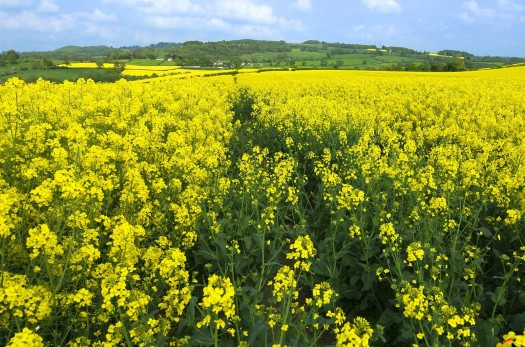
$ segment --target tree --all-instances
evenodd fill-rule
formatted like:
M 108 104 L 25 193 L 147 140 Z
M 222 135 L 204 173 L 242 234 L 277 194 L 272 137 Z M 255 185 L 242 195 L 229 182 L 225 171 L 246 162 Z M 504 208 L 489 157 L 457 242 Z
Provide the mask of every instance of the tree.
M 438 62 L 433 62 L 431 65 L 431 71 L 439 72 L 446 71 L 447 69 L 447 65 L 446 63 L 441 61 L 436 61 Z
M 344 65 L 344 61 L 342 59 L 338 59 L 335 61 L 334 68 L 338 68 Z
M 33 60 L 31 63 L 31 68 L 34 69 L 41 69 L 43 68 L 43 64 L 41 60 Z
M 136 47 L 138 48 L 133 48 L 131 51 L 132 58 L 135 59 L 143 59 L 145 56 L 145 49 L 140 47 Z
M 152 60 L 156 59 L 157 56 L 155 51 L 152 49 L 148 49 L 145 54 L 145 57 Z
M 327 57 L 323 57 L 322 59 L 321 57 L 320 64 L 323 68 L 324 67 L 328 66 L 328 59 Z
M 416 62 L 412 62 L 407 65 L 406 64 L 405 70 L 408 71 L 420 71 L 420 65 Z
M 96 62 L 97 69 L 98 68 L 103 68 L 104 64 L 103 62 L 99 60 L 99 61 Z
M 123 70 L 124 72 L 125 67 L 125 63 L 123 62 L 115 62 L 114 65 L 113 69 L 118 72 L 121 73 Z
M 20 57 L 19 53 L 12 49 L 6 51 L 4 55 L 5 60 L 10 64 L 15 64 L 19 58 Z
M 458 58 L 454 60 L 447 63 L 447 70 L 450 71 L 463 71 L 467 70 L 466 66 L 465 65 L 464 59 Z
M 431 70 L 431 66 L 430 66 L 429 62 L 425 61 L 420 64 L 420 71 L 422 71 L 427 72 Z
M 49 69 L 54 68 L 55 66 L 55 65 L 52 60 L 48 59 L 44 59 L 42 60 L 43 66 L 44 68 Z

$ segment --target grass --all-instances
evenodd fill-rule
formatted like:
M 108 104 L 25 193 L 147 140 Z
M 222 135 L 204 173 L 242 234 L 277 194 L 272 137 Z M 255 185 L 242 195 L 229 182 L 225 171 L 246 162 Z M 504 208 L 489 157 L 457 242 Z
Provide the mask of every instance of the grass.
M 9 79 L 14 77 L 18 77 L 27 81 L 35 81 L 40 77 L 47 80 L 56 81 L 65 81 L 63 80 L 75 81 L 79 78 L 93 71 L 93 68 L 77 68 L 73 69 L 65 68 L 60 68 L 56 69 L 43 69 L 17 70 L 12 74 L 0 76 L 0 83 L 4 83 Z

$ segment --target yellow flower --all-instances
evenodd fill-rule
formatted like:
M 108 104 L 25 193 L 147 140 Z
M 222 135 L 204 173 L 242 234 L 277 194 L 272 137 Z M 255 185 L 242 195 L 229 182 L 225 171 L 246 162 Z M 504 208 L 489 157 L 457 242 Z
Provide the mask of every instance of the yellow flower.
M 422 249 L 421 242 L 414 242 L 407 246 L 407 261 L 409 266 L 412 266 L 413 261 L 422 260 L 424 256 L 424 250 Z
M 43 224 L 38 227 L 30 229 L 29 232 L 29 236 L 26 241 L 27 248 L 33 248 L 30 257 L 33 259 L 39 256 L 41 253 L 46 256 L 47 261 L 52 264 L 54 263 L 55 257 L 63 254 L 63 247 L 58 243 L 58 239 L 55 233 L 48 228 L 47 224 Z
M 350 185 L 345 183 L 342 186 L 337 197 L 338 208 L 345 209 L 350 211 L 359 206 L 363 202 L 365 201 L 365 197 L 364 192 L 356 188 L 354 188 Z
M 279 269 L 273 280 L 268 284 L 273 286 L 273 296 L 276 298 L 277 302 L 281 302 L 284 298 L 284 296 L 290 294 L 292 291 L 295 297 L 295 288 L 298 282 L 296 282 L 294 270 L 288 266 L 284 266 Z
M 347 322 L 340 328 L 333 329 L 336 334 L 336 346 L 343 346 L 347 347 L 358 346 L 369 346 L 369 341 L 373 332 L 373 330 L 365 319 L 357 316 L 353 323 Z
M 7 347 L 44 347 L 43 339 L 37 334 L 31 330 L 27 328 L 23 328 L 22 332 L 17 333 L 8 341 Z
M 207 309 L 214 313 L 215 317 L 219 317 L 220 313 L 222 313 L 226 319 L 232 318 L 235 314 L 235 301 L 234 303 L 235 289 L 229 278 L 220 276 L 215 274 L 208 278 L 208 283 L 203 292 L 203 296 L 202 300 L 199 304 L 202 308 Z M 223 319 L 216 319 L 215 321 L 217 328 L 224 328 L 226 324 Z M 208 314 L 200 325 L 208 325 L 209 323 Z
M 381 242 L 386 245 L 387 244 L 394 246 L 398 245 L 401 241 L 401 239 L 400 235 L 396 232 L 394 227 L 392 223 L 390 221 L 389 223 L 383 224 L 380 227 L 380 231 L 379 235 L 381 239 Z
M 10 315 L 8 308 L 10 309 L 14 317 L 23 318 L 32 323 L 36 323 L 50 316 L 52 305 L 52 294 L 50 290 L 44 286 L 40 285 L 28 286 L 28 279 L 23 275 L 15 275 L 4 271 L 2 287 L 0 287 L 0 323 Z
M 325 282 L 321 282 L 323 283 L 316 284 L 312 290 L 313 294 L 313 301 L 315 302 L 315 306 L 320 307 L 321 307 L 328 304 L 332 301 L 333 298 L 337 297 L 337 293 L 334 292 L 331 287 L 329 283 Z
M 519 221 L 521 217 L 521 213 L 519 210 L 515 209 L 511 209 L 507 210 L 507 216 L 504 221 L 505 225 L 510 226 L 514 225 Z
M 316 250 L 313 245 L 313 243 L 308 235 L 305 236 L 299 236 L 291 246 L 290 244 L 290 252 L 286 255 L 287 259 L 297 260 L 294 264 L 294 268 L 300 268 L 308 272 L 311 264 L 308 260 L 312 258 L 316 255 Z

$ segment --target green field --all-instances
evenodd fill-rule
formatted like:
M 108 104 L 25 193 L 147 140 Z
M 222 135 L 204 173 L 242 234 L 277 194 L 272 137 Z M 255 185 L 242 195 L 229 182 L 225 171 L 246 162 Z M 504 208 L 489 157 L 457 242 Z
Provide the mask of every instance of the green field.
M 18 70 L 12 71 L 7 74 L 2 75 L 0 71 L 0 83 L 4 83 L 10 78 L 17 77 L 29 82 L 34 82 L 40 78 L 41 78 L 55 82 L 61 82 L 65 80 L 75 81 L 79 78 L 92 76 L 93 73 L 98 73 L 97 69 L 85 68 L 77 68 L 75 69 L 61 68 L 55 69 L 38 69 Z

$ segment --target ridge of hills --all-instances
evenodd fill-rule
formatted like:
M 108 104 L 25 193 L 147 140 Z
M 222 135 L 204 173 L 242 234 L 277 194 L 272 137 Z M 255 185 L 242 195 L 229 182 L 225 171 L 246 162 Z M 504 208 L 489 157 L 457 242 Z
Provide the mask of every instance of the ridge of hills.
M 117 48 L 103 45 L 91 46 L 65 46 L 52 51 L 34 52 L 22 52 L 21 57 L 40 58 L 73 61 L 79 61 L 149 59 L 173 59 L 178 60 L 185 65 L 194 65 L 211 66 L 216 60 L 231 60 L 231 63 L 260 63 L 264 64 L 279 63 L 294 63 L 299 66 L 302 61 L 315 61 L 319 54 L 325 54 L 328 59 L 342 55 L 361 54 L 392 56 L 398 56 L 411 59 L 437 58 L 464 58 L 468 68 L 492 67 L 499 64 L 510 64 L 525 61 L 523 57 L 487 56 L 479 56 L 463 51 L 445 49 L 434 53 L 404 47 L 390 46 L 378 46 L 370 44 L 333 43 L 315 40 L 309 40 L 302 43 L 288 43 L 284 41 L 274 41 L 246 39 L 242 40 L 218 41 L 213 42 L 187 41 L 183 43 L 161 42 L 144 46 L 123 46 Z
M 59 64 L 67 65 L 71 62 L 90 62 L 128 64 L 150 66 L 155 65 L 182 66 L 194 68 L 251 68 L 348 69 L 410 71 L 461 71 L 488 68 L 496 68 L 525 62 L 525 58 L 519 57 L 489 56 L 478 56 L 465 51 L 446 49 L 435 52 L 418 51 L 410 48 L 394 46 L 378 46 L 370 44 L 357 44 L 308 40 L 301 43 L 290 43 L 283 41 L 277 41 L 245 39 L 213 42 L 187 41 L 182 43 L 160 42 L 146 46 L 125 46 L 117 48 L 103 45 L 91 46 L 66 46 L 50 51 L 18 52 L 11 50 L 0 53 L 0 84 L 15 74 L 29 82 L 41 77 L 56 81 L 81 77 L 95 78 L 89 71 L 83 71 L 84 75 L 73 76 L 63 71 L 59 73 L 50 69 L 69 70 L 56 68 Z M 120 78 L 117 73 L 110 78 Z

